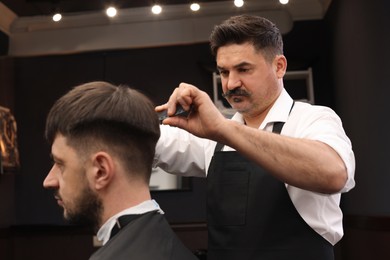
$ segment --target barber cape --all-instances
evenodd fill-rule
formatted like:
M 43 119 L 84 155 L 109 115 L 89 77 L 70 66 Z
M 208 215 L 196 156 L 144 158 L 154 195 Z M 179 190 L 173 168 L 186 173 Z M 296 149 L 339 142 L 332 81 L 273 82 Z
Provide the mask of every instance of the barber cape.
M 185 247 L 173 231 L 163 215 L 156 212 L 155 210 L 144 214 L 134 219 L 124 227 L 101 248 L 93 254 L 89 260 L 123 260 L 127 259 L 144 260 L 198 260 L 190 250 Z

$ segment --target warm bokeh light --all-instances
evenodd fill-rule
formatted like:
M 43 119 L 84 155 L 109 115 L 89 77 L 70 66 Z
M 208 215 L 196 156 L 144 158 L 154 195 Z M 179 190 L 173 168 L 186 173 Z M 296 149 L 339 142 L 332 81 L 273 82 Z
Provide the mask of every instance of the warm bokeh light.
M 200 5 L 197 3 L 192 3 L 190 7 L 192 11 L 198 11 L 200 9 Z
M 244 0 L 234 0 L 234 5 L 237 7 L 242 7 L 244 4 Z
M 160 14 L 162 11 L 162 7 L 159 5 L 154 5 L 152 8 L 152 13 L 156 14 Z
M 106 12 L 107 16 L 112 17 L 116 16 L 117 12 L 116 8 L 114 7 L 110 7 L 106 9 Z
M 61 20 L 62 19 L 62 15 L 59 13 L 55 13 L 57 14 L 54 14 L 52 18 L 53 20 L 53 21 L 57 22 Z

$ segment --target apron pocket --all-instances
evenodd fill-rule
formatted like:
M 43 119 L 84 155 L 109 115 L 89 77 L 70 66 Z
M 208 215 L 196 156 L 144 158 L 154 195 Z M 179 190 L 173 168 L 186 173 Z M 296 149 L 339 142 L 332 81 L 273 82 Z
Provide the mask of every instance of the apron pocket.
M 208 224 L 215 225 L 245 225 L 246 221 L 246 211 L 247 207 L 250 172 L 247 171 L 245 166 L 240 163 L 232 163 L 226 162 L 223 164 L 215 165 L 214 170 L 217 171 L 208 177 Z

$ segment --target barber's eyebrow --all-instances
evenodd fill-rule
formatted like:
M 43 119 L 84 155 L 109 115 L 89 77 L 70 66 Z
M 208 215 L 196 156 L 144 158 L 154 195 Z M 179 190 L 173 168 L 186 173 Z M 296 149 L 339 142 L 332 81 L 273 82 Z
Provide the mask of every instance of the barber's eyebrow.
M 242 62 L 233 66 L 233 68 L 237 69 L 238 68 L 245 66 L 252 65 L 251 63 L 245 61 L 243 62 Z M 225 68 L 220 66 L 217 66 L 217 69 L 220 70 L 225 70 Z

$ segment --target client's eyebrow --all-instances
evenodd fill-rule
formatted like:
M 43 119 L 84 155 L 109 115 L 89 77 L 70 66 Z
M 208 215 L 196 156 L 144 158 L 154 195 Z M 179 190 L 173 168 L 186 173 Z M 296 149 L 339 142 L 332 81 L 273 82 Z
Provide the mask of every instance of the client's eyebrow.
M 63 160 L 62 160 L 56 156 L 52 153 L 49 154 L 51 155 L 49 155 L 51 159 L 53 162 L 62 164 L 63 162 Z

